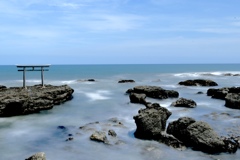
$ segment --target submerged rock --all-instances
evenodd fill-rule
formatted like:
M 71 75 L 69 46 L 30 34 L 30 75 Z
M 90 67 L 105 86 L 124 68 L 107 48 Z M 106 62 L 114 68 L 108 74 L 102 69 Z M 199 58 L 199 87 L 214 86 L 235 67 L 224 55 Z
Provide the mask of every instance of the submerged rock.
M 90 137 L 90 139 L 94 141 L 101 142 L 108 144 L 109 143 L 105 132 L 101 131 L 95 131 Z
M 37 153 L 30 157 L 24 160 L 46 160 L 46 157 L 44 152 L 41 152 Z
M 126 93 L 133 93 L 146 94 L 147 98 L 148 97 L 159 99 L 176 98 L 180 95 L 179 94 L 177 91 L 171 90 L 166 90 L 160 87 L 156 86 L 137 86 L 132 89 L 128 89 Z
M 235 153 L 239 144 L 232 142 L 232 141 L 220 138 L 214 130 L 206 123 L 201 121 L 197 121 L 192 118 L 188 117 L 182 117 L 184 118 L 179 118 L 179 119 L 168 124 L 167 133 L 171 134 L 181 141 L 187 146 L 192 147 L 194 149 L 209 153 L 217 153 L 224 152 Z
M 211 80 L 200 79 L 197 79 L 193 80 L 188 80 L 179 82 L 179 85 L 190 86 L 217 86 L 219 85 L 215 82 Z
M 135 81 L 130 79 L 128 80 L 119 80 L 118 83 L 134 83 Z
M 196 103 L 196 102 L 190 99 L 183 98 L 179 98 L 179 99 L 171 104 L 171 106 L 180 107 L 195 108 L 197 104 Z
M 43 87 L 39 85 L 34 85 L 36 86 L 31 86 L 27 87 L 27 89 L 20 87 L 9 88 L 2 90 L 0 90 L 0 117 L 7 117 L 11 116 L 24 115 L 32 113 L 36 113 L 42 110 L 52 109 L 54 105 L 57 105 L 72 99 L 72 94 L 74 91 L 73 89 L 66 85 L 56 86 L 49 85 L 45 85 L 45 87 Z

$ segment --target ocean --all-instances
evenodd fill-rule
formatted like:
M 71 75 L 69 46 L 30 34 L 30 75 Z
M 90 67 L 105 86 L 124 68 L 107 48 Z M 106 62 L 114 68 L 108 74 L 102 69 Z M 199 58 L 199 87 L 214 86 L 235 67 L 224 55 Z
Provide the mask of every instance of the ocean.
M 176 98 L 161 100 L 147 98 L 147 101 L 158 103 L 172 112 L 172 115 L 168 118 L 168 123 L 182 117 L 186 116 L 209 123 L 212 128 L 221 136 L 236 135 L 240 136 L 240 110 L 231 109 L 224 106 L 225 101 L 211 98 L 206 95 L 208 88 L 220 88 L 225 87 L 240 86 L 240 76 L 229 76 L 228 73 L 235 74 L 240 74 L 240 64 L 145 64 L 133 65 L 51 65 L 48 72 L 44 72 L 44 84 L 61 85 L 66 84 L 74 89 L 73 99 L 63 104 L 54 107 L 53 109 L 30 115 L 0 118 L 0 160 L 5 160 L 24 159 L 38 152 L 45 152 L 47 160 L 93 160 L 97 159 L 112 160 L 120 160 L 124 159 L 139 160 L 156 160 L 160 159 L 171 160 L 181 159 L 190 160 L 205 160 L 222 159 L 240 160 L 240 150 L 233 154 L 224 153 L 211 155 L 198 151 L 193 151 L 190 147 L 183 151 L 177 150 L 160 143 L 153 141 L 136 139 L 133 134 L 136 129 L 136 125 L 132 117 L 137 115 L 139 109 L 144 108 L 142 104 L 134 104 L 130 103 L 129 96 L 124 93 L 129 89 L 141 85 L 150 85 L 178 91 L 181 97 L 194 100 L 197 104 L 197 108 L 175 108 L 170 105 Z M 0 85 L 4 85 L 8 87 L 22 87 L 22 72 L 18 72 L 16 65 L 10 65 L 6 66 L 2 65 L 0 68 Z M 94 130 L 106 130 L 112 127 L 117 134 L 117 139 L 123 143 L 108 145 L 91 141 L 89 138 Z M 203 87 L 199 86 L 191 87 L 181 86 L 177 84 L 181 81 L 200 78 L 213 80 L 219 84 L 215 87 Z M 40 72 L 26 72 L 26 85 L 33 85 L 41 83 Z M 108 123 L 110 118 L 116 118 L 123 124 L 120 128 Z M 136 83 L 118 83 L 118 81 L 125 79 L 132 79 Z M 85 132 L 78 128 L 87 125 L 91 126 Z M 84 81 L 88 79 L 94 79 L 94 82 Z M 67 141 L 69 137 L 73 137 L 73 140 Z M 197 94 L 200 91 L 205 94 Z

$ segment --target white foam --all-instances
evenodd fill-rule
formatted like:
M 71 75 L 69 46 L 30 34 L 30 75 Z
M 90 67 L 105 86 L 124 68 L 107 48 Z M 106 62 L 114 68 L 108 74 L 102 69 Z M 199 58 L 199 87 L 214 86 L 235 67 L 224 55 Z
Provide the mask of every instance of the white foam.
M 95 92 L 91 92 L 85 93 L 87 92 L 83 93 L 89 98 L 90 98 L 91 101 L 102 100 L 110 99 L 109 94 L 110 96 L 110 92 L 106 90 L 99 90 Z

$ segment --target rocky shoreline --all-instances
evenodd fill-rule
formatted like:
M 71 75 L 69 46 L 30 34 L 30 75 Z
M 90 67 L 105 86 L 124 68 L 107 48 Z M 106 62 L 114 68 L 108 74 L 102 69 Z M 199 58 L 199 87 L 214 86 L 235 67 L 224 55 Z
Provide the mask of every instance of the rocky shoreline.
M 164 89 L 158 86 L 136 86 L 127 90 L 126 93 L 129 97 L 131 103 L 136 103 L 146 106 L 139 110 L 137 115 L 133 115 L 133 119 L 135 120 L 136 130 L 134 133 L 135 138 L 146 140 L 153 140 L 179 150 L 184 150 L 188 147 L 206 153 L 214 154 L 223 152 L 228 153 L 235 153 L 240 147 L 240 137 L 221 137 L 214 131 L 208 123 L 202 121 L 198 121 L 191 117 L 181 117 L 174 121 L 167 123 L 169 118 L 173 113 L 166 108 L 157 103 L 154 103 L 147 101 L 147 97 L 157 99 L 166 99 L 171 98 L 178 99 L 171 103 L 171 107 L 186 107 L 192 109 L 198 106 L 194 100 L 181 97 L 180 99 L 177 91 Z M 51 109 L 54 105 L 58 105 L 72 99 L 74 90 L 66 85 L 58 86 L 46 85 L 44 89 L 39 85 L 30 86 L 26 89 L 16 87 L 8 88 L 4 86 L 0 86 L 0 117 L 5 117 L 30 114 L 38 112 L 42 110 Z M 79 129 L 76 134 L 80 135 L 85 134 L 89 135 L 89 140 L 102 143 L 106 145 L 118 145 L 126 143 L 121 138 L 116 131 L 120 128 L 125 128 L 124 124 L 117 118 L 113 118 L 103 122 L 92 122 L 79 127 Z M 209 88 L 206 95 L 226 101 L 225 106 L 229 108 L 239 109 L 240 99 L 240 89 L 237 87 L 227 87 L 218 89 L 214 88 Z M 183 82 L 179 82 L 179 85 L 192 86 L 199 86 L 208 87 L 217 86 L 216 82 L 209 80 L 198 79 L 196 80 L 188 80 Z M 45 153 L 40 152 L 27 159 L 32 160 L 37 159 L 42 160 L 46 160 Z M 74 134 L 68 132 L 65 141 L 72 141 L 75 139 Z M 58 130 L 64 132 L 68 130 L 66 126 L 57 126 Z M 122 80 L 117 83 L 134 83 L 134 80 Z M 205 93 L 197 93 L 201 95 Z
M 12 87 L 8 88 L 5 86 L 1 86 L 0 89 L 0 117 L 8 117 L 13 116 L 24 115 L 34 113 L 36 113 L 42 110 L 46 110 L 51 109 L 55 106 L 53 105 L 58 105 L 72 99 L 73 97 L 72 95 L 74 91 L 73 89 L 66 85 L 56 86 L 50 85 L 46 85 L 43 87 L 40 85 L 37 85 L 33 86 L 28 86 L 27 88 L 17 87 Z

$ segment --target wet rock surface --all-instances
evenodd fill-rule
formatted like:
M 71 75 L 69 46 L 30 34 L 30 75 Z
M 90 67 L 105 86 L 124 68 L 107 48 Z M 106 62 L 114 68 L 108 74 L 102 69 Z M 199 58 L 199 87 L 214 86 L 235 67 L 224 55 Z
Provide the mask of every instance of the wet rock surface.
M 225 100 L 225 106 L 231 108 L 236 109 L 240 109 L 240 87 L 223 87 L 225 88 L 221 88 L 217 89 L 213 88 L 208 89 L 207 94 L 207 95 L 212 97 L 213 98 L 224 100 Z
M 157 137 L 161 135 L 161 132 L 165 130 L 167 120 L 172 113 L 165 108 L 163 107 L 157 107 L 153 108 L 148 108 L 139 110 L 139 114 L 133 117 L 135 121 L 137 128 L 135 133 L 134 134 L 137 138 L 144 139 L 155 139 L 155 137 Z
M 128 89 L 126 93 L 133 93 L 144 94 L 148 97 L 159 99 L 176 98 L 180 95 L 179 94 L 177 91 L 171 90 L 166 90 L 160 87 L 156 86 L 137 86 L 132 89 Z
M 190 99 L 183 98 L 179 98 L 179 99 L 171 104 L 171 106 L 180 107 L 195 108 L 197 106 L 196 102 Z
M 200 79 L 197 79 L 193 80 L 188 80 L 179 82 L 179 85 L 190 86 L 217 86 L 219 85 L 215 82 L 211 80 Z
M 0 117 L 6 117 L 36 113 L 42 110 L 52 109 L 54 105 L 58 105 L 64 102 L 72 99 L 72 94 L 74 91 L 73 89 L 66 85 L 56 86 L 49 85 L 45 85 L 45 87 L 43 87 L 39 85 L 34 85 L 36 86 L 28 86 L 26 89 L 21 87 L 16 87 L 1 89 L 0 92 Z
M 193 147 L 193 149 L 198 150 L 209 153 L 217 153 L 224 152 L 235 153 L 237 150 L 238 144 L 230 140 L 219 137 L 213 129 L 206 123 L 201 121 L 197 121 L 192 118 L 188 117 L 182 117 L 177 120 L 170 123 L 169 124 L 167 129 L 167 133 L 172 135 L 187 145 L 185 146 Z

